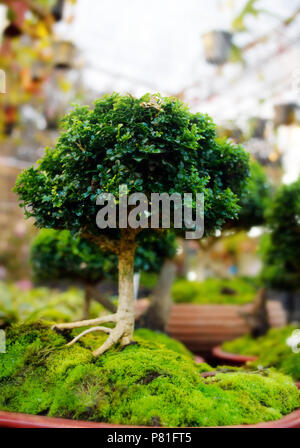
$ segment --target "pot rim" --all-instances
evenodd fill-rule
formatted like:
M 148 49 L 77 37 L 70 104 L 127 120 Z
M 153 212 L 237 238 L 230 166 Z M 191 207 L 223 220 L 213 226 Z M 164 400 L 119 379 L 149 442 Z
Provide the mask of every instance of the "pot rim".
M 149 428 L 153 429 L 158 427 L 152 426 L 138 426 L 122 425 L 99 422 L 93 422 L 67 419 L 52 417 L 34 415 L 18 413 L 14 413 L 7 411 L 0 411 L 0 427 L 15 428 Z M 279 428 L 300 428 L 300 409 L 298 409 L 278 420 L 271 421 L 248 425 L 247 424 L 239 425 L 214 427 L 217 428 L 270 428 L 274 427 Z M 208 427 L 194 427 L 199 429 Z
M 226 352 L 224 351 L 220 345 L 213 347 L 212 352 L 213 355 L 217 358 L 224 360 L 241 363 L 244 363 L 257 360 L 256 356 L 247 355 L 243 355 Z

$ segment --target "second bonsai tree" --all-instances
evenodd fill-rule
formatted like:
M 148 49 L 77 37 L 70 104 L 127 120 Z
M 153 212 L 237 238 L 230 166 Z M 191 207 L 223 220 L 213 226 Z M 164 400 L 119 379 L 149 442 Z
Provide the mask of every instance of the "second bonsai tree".
M 134 257 L 138 235 L 143 229 L 129 227 L 99 228 L 95 222 L 99 206 L 95 203 L 100 193 L 108 193 L 118 198 L 120 185 L 126 185 L 128 194 L 143 192 L 150 202 L 151 193 L 179 193 L 188 192 L 194 196 L 198 193 L 204 193 L 205 232 L 209 233 L 221 228 L 226 220 L 236 218 L 239 209 L 238 196 L 242 190 L 249 171 L 248 156 L 241 147 L 229 142 L 216 140 L 215 126 L 209 117 L 199 113 L 193 114 L 177 99 L 148 94 L 138 99 L 114 94 L 96 101 L 94 109 L 87 107 L 78 107 L 66 116 L 63 122 L 64 129 L 54 149 L 48 149 L 38 165 L 25 170 L 17 179 L 16 190 L 28 217 L 34 217 L 37 226 L 58 229 L 67 229 L 96 243 L 103 251 L 115 253 L 118 258 L 119 299 L 117 313 L 95 319 L 56 325 L 61 329 L 92 326 L 76 337 L 73 342 L 84 334 L 93 331 L 102 331 L 108 334 L 106 341 L 93 352 L 96 357 L 118 342 L 123 346 L 132 343 L 134 326 L 134 293 L 133 289 Z M 114 323 L 114 329 L 98 324 Z

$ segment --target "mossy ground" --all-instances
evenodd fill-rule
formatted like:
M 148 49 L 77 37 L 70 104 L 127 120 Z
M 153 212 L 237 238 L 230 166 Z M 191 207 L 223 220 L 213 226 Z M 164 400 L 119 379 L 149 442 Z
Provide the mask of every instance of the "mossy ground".
M 22 290 L 14 284 L 0 281 L 0 328 L 14 323 L 41 319 L 58 322 L 66 322 L 79 320 L 82 318 L 84 299 L 84 294 L 83 290 L 73 287 L 63 292 L 55 289 L 43 287 L 33 288 L 29 290 Z M 90 318 L 97 317 L 105 310 L 97 301 L 92 301 L 90 308 Z
M 258 366 L 269 367 L 274 367 L 284 373 L 292 376 L 295 381 L 300 381 L 300 353 L 293 353 L 291 347 L 287 344 L 287 340 L 296 328 L 292 326 L 288 326 L 278 329 L 270 329 L 267 334 L 256 339 L 253 339 L 250 335 L 246 335 L 240 338 L 224 343 L 222 347 L 226 352 L 240 354 L 257 356 L 259 358 L 249 365 L 256 367 Z
M 104 337 L 96 333 L 88 335 L 71 347 L 64 346 L 71 336 L 67 333 L 59 334 L 55 332 L 45 323 L 29 323 L 15 326 L 7 330 L 7 354 L 0 354 L 0 409 L 9 411 L 132 425 L 193 426 L 208 426 L 242 424 L 278 419 L 283 415 L 289 413 L 300 405 L 299 394 L 291 379 L 277 372 L 249 373 L 237 370 L 227 373 L 217 373 L 214 377 L 202 378 L 200 372 L 211 369 L 205 364 L 196 365 L 190 353 L 180 344 L 163 335 L 154 334 L 148 330 L 138 330 L 135 334 L 136 343 L 125 348 L 115 347 L 100 357 L 93 358 L 91 350 L 102 343 Z

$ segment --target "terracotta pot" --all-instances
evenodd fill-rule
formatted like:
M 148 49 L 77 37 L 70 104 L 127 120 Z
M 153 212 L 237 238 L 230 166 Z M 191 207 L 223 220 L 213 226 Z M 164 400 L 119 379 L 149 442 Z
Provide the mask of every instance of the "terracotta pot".
M 212 353 L 214 357 L 223 362 L 230 365 L 242 365 L 248 362 L 255 361 L 258 357 L 236 354 L 229 353 L 222 350 L 221 346 L 217 346 L 212 349 Z
M 245 320 L 240 316 L 239 312 L 249 310 L 252 305 L 248 304 L 243 306 L 231 305 L 204 305 L 182 304 L 177 304 L 172 306 L 168 327 L 168 331 L 171 337 L 177 339 L 186 345 L 193 353 L 203 354 L 206 358 L 206 354 L 211 352 L 214 346 L 219 345 L 225 341 L 234 339 L 243 335 L 249 332 L 249 328 Z M 280 327 L 286 325 L 286 314 L 280 302 L 274 301 L 269 301 L 267 305 L 269 314 L 270 322 L 272 327 Z
M 13 413 L 4 411 L 0 411 L 0 427 L 15 428 L 129 428 L 133 426 L 120 425 L 98 422 L 91 422 L 65 419 L 42 416 L 28 415 L 30 414 Z M 300 409 L 299 409 L 286 416 L 279 420 L 268 422 L 259 423 L 254 425 L 244 425 L 232 426 L 232 428 L 300 428 Z

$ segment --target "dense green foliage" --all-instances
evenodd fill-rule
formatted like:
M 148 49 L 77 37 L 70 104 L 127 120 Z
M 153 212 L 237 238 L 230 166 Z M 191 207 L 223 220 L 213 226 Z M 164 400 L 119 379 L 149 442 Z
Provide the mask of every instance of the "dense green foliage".
M 247 181 L 245 190 L 243 192 L 239 204 L 241 208 L 239 212 L 238 219 L 231 223 L 233 227 L 239 229 L 249 229 L 254 226 L 258 226 L 264 224 L 265 218 L 265 212 L 270 201 L 271 191 L 271 187 L 266 174 L 262 166 L 257 162 L 253 160 L 250 164 L 250 175 Z
M 41 229 L 31 245 L 31 255 L 30 259 L 35 281 L 54 280 L 61 279 L 80 280 L 91 283 L 98 282 L 105 278 L 112 279 L 116 279 L 118 258 L 113 254 L 104 254 L 98 246 L 86 239 L 74 236 L 68 231 L 59 231 L 52 229 Z M 157 273 L 160 271 L 162 264 L 166 258 L 172 258 L 175 256 L 177 247 L 174 234 L 168 232 L 163 235 L 158 235 L 152 231 L 148 233 L 141 235 L 140 244 L 136 250 L 135 263 L 134 267 L 136 272 L 143 271 L 153 273 Z
M 41 319 L 52 320 L 56 322 L 69 322 L 81 318 L 82 314 L 82 308 L 84 301 L 83 293 L 79 289 L 71 288 L 64 292 L 53 290 L 46 288 L 35 288 L 25 291 L 12 284 L 0 282 L 0 327 L 6 326 L 10 324 L 22 321 L 28 321 L 34 319 Z M 103 307 L 98 303 L 92 302 L 90 309 L 90 317 L 98 317 L 100 313 L 104 311 Z
M 255 366 L 260 365 L 266 367 L 274 367 L 284 373 L 292 376 L 295 381 L 300 381 L 300 353 L 293 353 L 291 348 L 286 341 L 291 335 L 295 327 L 287 326 L 280 329 L 270 329 L 267 334 L 253 340 L 249 334 L 235 340 L 223 343 L 223 348 L 226 352 L 257 356 L 259 359 L 251 364 Z
M 9 328 L 7 332 L 7 354 L 0 354 L 0 409 L 27 413 L 137 425 L 188 426 L 209 426 L 248 423 L 278 419 L 299 406 L 299 393 L 291 379 L 275 372 L 249 373 L 238 371 L 219 373 L 214 377 L 202 378 L 199 373 L 209 366 L 197 366 L 181 345 L 161 335 L 154 335 L 146 330 L 139 330 L 134 334 L 137 344 L 121 349 L 117 346 L 97 359 L 93 358 L 90 348 L 98 347 L 104 336 L 95 333 L 85 336 L 80 344 L 65 348 L 67 337 L 50 330 L 48 326 L 36 323 Z
M 235 277 L 237 278 L 229 279 L 209 278 L 202 282 L 195 281 L 191 281 L 180 279 L 175 282 L 172 288 L 172 297 L 175 303 L 211 304 L 233 304 L 237 305 L 251 302 L 254 298 L 256 293 L 256 289 L 253 283 L 250 279 Z
M 88 240 L 78 237 L 73 236 L 69 231 L 58 231 L 51 229 L 41 229 L 32 244 L 30 258 L 34 279 L 38 281 L 64 279 L 71 279 L 93 283 L 102 280 L 112 274 L 116 271 L 116 259 L 111 255 L 105 254 L 105 256 L 98 246 Z
M 282 186 L 277 192 L 267 214 L 267 222 L 270 232 L 263 240 L 261 249 L 264 266 L 261 274 L 262 280 L 267 286 L 282 290 L 288 290 L 295 291 L 300 289 L 300 177 L 297 181 L 289 185 Z
M 177 245 L 175 235 L 171 231 L 167 231 L 162 234 L 154 231 L 150 231 L 145 233 L 143 232 L 138 236 L 139 244 L 137 247 L 135 255 L 134 266 L 135 272 L 159 273 L 163 263 L 166 259 L 171 259 L 175 257 L 177 249 Z
M 207 232 L 221 227 L 224 222 L 237 216 L 238 209 L 238 196 L 242 190 L 248 174 L 248 156 L 242 148 L 230 142 L 216 139 L 215 126 L 209 117 L 200 113 L 194 114 L 176 98 L 162 98 L 161 96 L 148 94 L 138 99 L 132 97 L 112 94 L 96 101 L 93 111 L 88 106 L 77 107 L 65 117 L 63 124 L 65 130 L 61 135 L 54 149 L 47 149 L 46 153 L 37 166 L 25 170 L 18 178 L 15 190 L 26 209 L 26 215 L 34 217 L 38 227 L 66 229 L 76 233 L 84 228 L 86 232 L 98 235 L 101 231 L 96 225 L 96 215 L 99 208 L 96 204 L 96 198 L 101 193 L 108 192 L 119 198 L 119 185 L 126 184 L 128 188 L 128 193 L 143 192 L 149 197 L 151 192 L 187 192 L 195 194 L 203 192 L 205 196 L 205 228 Z M 110 236 L 116 236 L 116 231 L 105 229 L 105 233 Z

